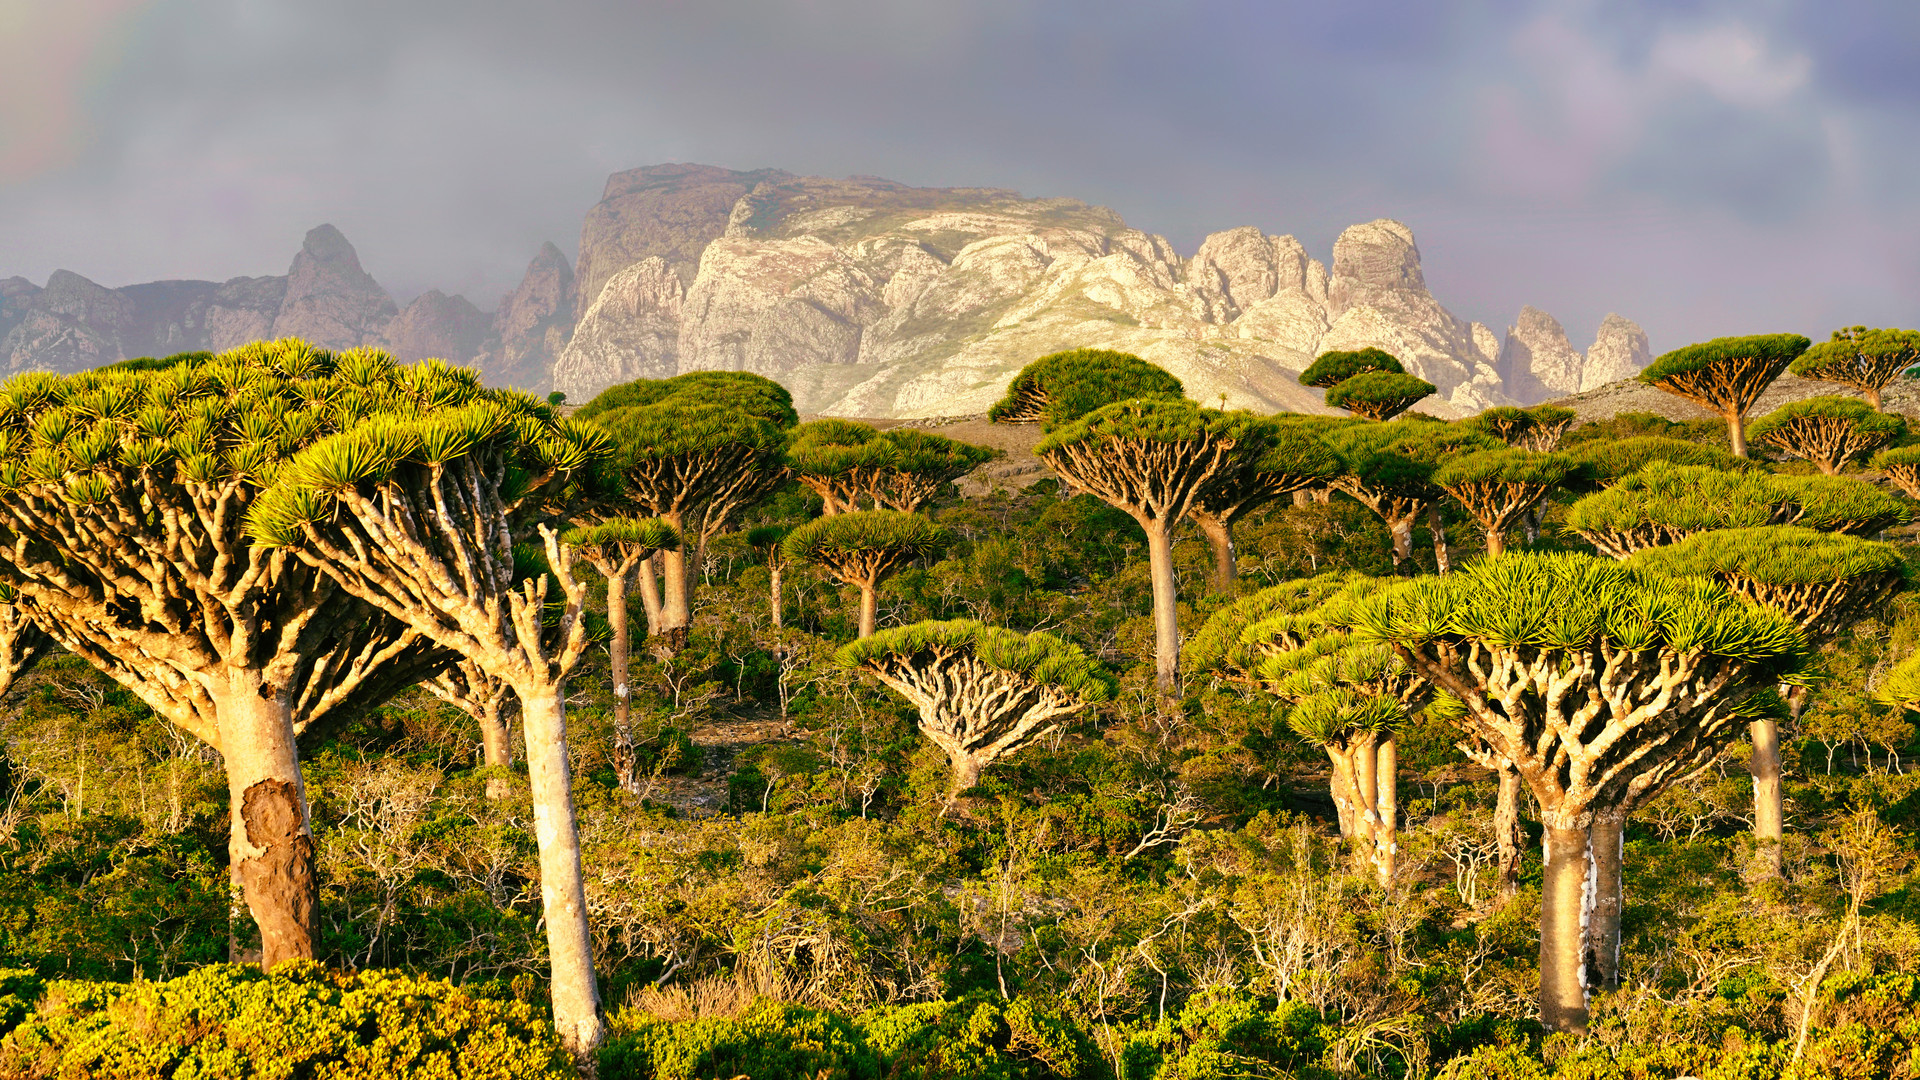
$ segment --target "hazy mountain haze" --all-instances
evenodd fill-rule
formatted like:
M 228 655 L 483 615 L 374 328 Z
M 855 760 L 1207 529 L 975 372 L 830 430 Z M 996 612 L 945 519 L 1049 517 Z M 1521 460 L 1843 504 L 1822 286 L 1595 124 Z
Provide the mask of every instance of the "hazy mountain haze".
M 1555 312 L 1575 341 L 1586 341 L 1609 309 L 1634 313 L 1658 350 L 1719 333 L 1790 329 L 1818 336 L 1845 322 L 1913 324 L 1920 290 L 1920 200 L 1911 181 L 1920 151 L 1920 8 L 1900 3 L 1452 3 L 1183 4 L 822 2 L 544 4 L 85 0 L 0 2 L 0 276 L 71 269 L 103 284 L 285 273 L 287 253 L 316 222 L 336 223 L 400 303 L 433 288 L 492 308 L 547 239 L 575 256 L 580 219 L 611 171 L 672 159 L 831 176 L 874 173 L 915 185 L 986 185 L 1102 203 L 1189 253 L 1208 232 L 1251 223 L 1323 253 L 1348 223 L 1392 216 L 1418 229 L 1434 287 L 1462 317 L 1504 326 L 1523 303 Z

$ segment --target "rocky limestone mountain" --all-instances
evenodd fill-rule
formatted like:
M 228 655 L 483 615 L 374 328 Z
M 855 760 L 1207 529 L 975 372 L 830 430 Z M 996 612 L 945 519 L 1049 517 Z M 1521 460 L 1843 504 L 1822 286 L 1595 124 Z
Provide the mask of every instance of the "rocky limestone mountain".
M 352 246 L 336 228 L 327 223 L 310 230 L 289 271 L 285 299 L 273 325 L 273 337 L 297 337 L 326 348 L 347 348 L 382 339 L 387 325 L 399 314 L 393 299 L 362 267 Z
M 1112 211 L 1069 199 L 1027 199 L 999 189 L 926 189 L 864 176 L 839 180 L 683 166 L 656 166 L 616 175 L 583 229 L 579 271 L 583 311 L 553 370 L 553 386 L 579 401 L 616 382 L 710 369 L 755 371 L 787 384 L 804 412 L 875 417 L 962 415 L 984 411 L 1019 367 L 1040 354 L 1080 345 L 1133 351 L 1173 371 L 1196 399 L 1264 410 L 1320 410 L 1320 394 L 1300 388 L 1294 377 L 1323 350 L 1384 347 L 1440 389 L 1425 407 L 1449 415 L 1542 398 L 1555 391 L 1502 346 L 1488 327 L 1454 317 L 1427 289 L 1412 230 L 1384 219 L 1351 227 L 1334 244 L 1330 269 L 1294 238 L 1245 227 L 1211 235 L 1185 259 L 1165 239 L 1130 228 Z M 1586 360 L 1569 347 L 1551 356 L 1553 385 L 1579 386 Z M 1566 338 L 1551 317 L 1527 308 L 1516 326 L 1545 322 Z M 743 188 L 718 229 L 717 200 Z M 1621 363 L 1617 329 L 1606 336 L 1609 364 Z
M 1609 313 L 1600 325 L 1595 340 L 1586 353 L 1579 391 L 1588 391 L 1634 376 L 1652 361 L 1647 333 L 1637 324 L 1617 314 Z
M 576 300 L 574 271 L 563 253 L 550 241 L 535 255 L 517 289 L 503 298 L 493 318 L 490 347 L 473 361 L 492 384 L 546 390 L 553 362 L 572 333 Z
M 466 364 L 487 346 L 492 329 L 490 317 L 461 296 L 449 296 L 435 289 L 416 298 L 385 326 L 383 337 L 387 349 L 403 362 L 412 362 L 427 358 L 439 358 Z

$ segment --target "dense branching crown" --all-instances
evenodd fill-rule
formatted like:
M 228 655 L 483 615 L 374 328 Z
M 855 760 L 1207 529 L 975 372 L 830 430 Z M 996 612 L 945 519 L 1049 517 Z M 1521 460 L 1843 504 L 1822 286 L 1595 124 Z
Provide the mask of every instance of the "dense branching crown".
M 1244 679 L 1254 677 L 1262 663 L 1278 653 L 1296 650 L 1322 633 L 1328 624 L 1323 605 L 1342 594 L 1361 594 L 1371 589 L 1370 579 L 1342 572 L 1334 572 L 1276 585 L 1241 598 L 1215 612 L 1183 647 L 1183 660 L 1190 672 L 1217 672 Z
M 570 546 L 581 548 L 618 548 L 649 552 L 678 549 L 683 542 L 677 530 L 662 518 L 643 519 L 623 518 L 610 519 L 592 525 L 568 530 L 562 537 L 562 541 Z
M 1760 472 L 1731 472 L 1700 466 L 1684 466 L 1655 461 L 1607 490 L 1578 500 L 1569 509 L 1565 524 L 1610 555 L 1623 558 L 1636 550 L 1673 543 L 1701 531 L 1787 524 L 1867 536 L 1911 518 L 1901 501 L 1860 480 L 1821 476 L 1781 476 Z
M 1358 374 L 1335 385 L 1326 392 L 1325 400 L 1328 406 L 1345 409 L 1357 416 L 1372 420 L 1385 420 L 1395 416 L 1436 391 L 1434 385 L 1411 375 L 1380 371 Z
M 1920 711 L 1920 652 L 1916 652 L 1894 666 L 1873 690 L 1874 700 L 1898 710 L 1907 711 Z
M 1245 411 L 1224 412 L 1205 408 L 1184 399 L 1137 399 L 1113 403 L 1051 431 L 1034 449 L 1042 455 L 1072 447 L 1097 446 L 1114 442 L 1170 444 L 1188 443 L 1200 440 L 1266 440 L 1275 429 L 1262 418 Z
M 1782 406 L 1753 423 L 1748 436 L 1791 457 L 1812 461 L 1830 473 L 1857 456 L 1906 435 L 1907 422 L 1898 415 L 1882 413 L 1856 398 L 1828 395 L 1799 400 Z
M 1572 463 L 1563 455 L 1508 448 L 1497 450 L 1480 450 L 1459 454 L 1448 459 L 1435 470 L 1432 480 L 1436 485 L 1451 491 L 1484 485 L 1552 487 L 1562 482 L 1572 470 Z
M 1747 471 L 1759 467 L 1749 459 L 1738 457 L 1717 447 L 1661 436 L 1638 436 L 1621 440 L 1599 439 L 1585 442 L 1565 452 L 1574 465 L 1576 476 L 1585 484 L 1597 487 L 1609 487 L 1655 461 L 1675 465 L 1698 466 L 1725 471 Z
M 1920 331 L 1895 329 L 1870 329 L 1861 325 L 1834 332 L 1830 340 L 1813 345 L 1790 365 L 1789 370 L 1796 376 L 1847 385 L 1876 395 L 1881 388 L 1920 362 Z
M 1398 359 L 1381 349 L 1371 347 L 1355 351 L 1332 351 L 1322 354 L 1306 369 L 1298 375 L 1300 385 L 1318 389 L 1328 389 L 1357 375 L 1373 372 L 1405 374 L 1405 368 Z
M 592 419 L 623 408 L 666 405 L 716 407 L 757 417 L 781 429 L 793 427 L 798 421 L 790 393 L 780 384 L 764 377 L 746 372 L 698 371 L 658 380 L 642 380 L 608 387 L 574 414 L 581 419 Z
M 849 669 L 878 666 L 888 662 L 907 664 L 930 663 L 936 653 L 965 653 L 994 671 L 1012 675 L 1032 685 L 1060 690 L 1090 704 L 1111 700 L 1118 686 L 1111 674 L 1071 643 L 1045 632 L 1021 633 L 968 620 L 923 622 L 879 632 L 841 648 L 834 658 L 841 667 Z
M 1182 398 L 1184 391 L 1178 378 L 1133 354 L 1101 349 L 1078 349 L 1049 354 L 1030 363 L 1010 382 L 1006 396 L 989 410 L 989 420 L 1004 423 L 1039 423 L 1049 432 L 1111 403 L 1134 398 Z
M 1811 662 L 1806 640 L 1789 618 L 1734 594 L 1724 586 L 1701 577 L 1671 578 L 1584 555 L 1528 553 L 1477 563 L 1458 573 L 1409 581 L 1360 604 L 1354 616 L 1355 632 L 1364 638 L 1415 647 L 1441 639 L 1518 650 L 1586 651 L 1601 643 L 1659 664 L 1659 653 L 1711 655 L 1760 668 L 1771 681 L 1801 681 Z
M 1531 408 L 1497 407 L 1483 411 L 1467 421 L 1466 425 L 1512 447 L 1537 451 L 1550 451 L 1556 449 L 1562 436 L 1577 417 L 1573 410 L 1551 405 L 1539 405 Z
M 1498 450 L 1502 445 L 1499 441 L 1463 425 L 1449 424 L 1427 418 L 1408 416 L 1385 422 L 1346 422 L 1327 431 L 1322 437 L 1339 459 L 1341 473 L 1355 484 L 1377 491 L 1428 489 L 1438 464 L 1454 454 L 1479 450 Z
M 1920 498 L 1920 442 L 1908 445 L 1891 447 L 1880 451 L 1870 460 L 1870 467 L 1883 473 L 1898 486 L 1910 498 Z
M 1733 406 L 1743 410 L 1795 359 L 1808 349 L 1810 340 L 1800 335 L 1779 334 L 1721 338 L 1680 348 L 1659 356 L 1638 375 L 1639 380 L 1717 410 Z
M 1842 625 L 1907 583 L 1907 566 L 1898 549 L 1889 544 L 1795 526 L 1773 526 L 1700 533 L 1674 545 L 1644 550 L 1625 565 L 1671 576 L 1703 576 L 1721 582 L 1747 598 L 1784 612 L 1809 634 L 1824 638 L 1838 632 Z
M 883 556 L 898 560 L 909 560 L 937 554 L 951 542 L 951 536 L 924 516 L 894 511 L 862 511 L 820 518 L 792 530 L 781 547 L 788 559 L 815 561 L 831 566 Z

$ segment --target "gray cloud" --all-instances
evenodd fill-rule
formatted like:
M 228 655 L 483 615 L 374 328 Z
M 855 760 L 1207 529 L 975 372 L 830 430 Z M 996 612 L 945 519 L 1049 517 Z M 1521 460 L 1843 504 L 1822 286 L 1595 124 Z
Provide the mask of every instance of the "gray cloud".
M 1113 3 L 1088 0 L 810 0 L 500 3 L 245 0 L 85 0 L 31 34 L 0 40 L 0 69 L 34 81 L 39 110 L 0 109 L 0 275 L 70 268 L 107 283 L 281 272 L 308 226 L 332 220 L 355 242 L 368 269 L 401 295 L 438 286 L 490 306 L 546 238 L 569 250 L 607 172 L 670 159 L 837 175 L 867 172 L 918 184 L 1003 186 L 1102 202 L 1190 250 L 1207 231 L 1244 224 L 1296 234 L 1323 255 L 1346 223 L 1391 215 L 1415 226 L 1438 295 L 1465 315 L 1502 325 L 1525 302 L 1555 311 L 1578 337 L 1615 309 L 1645 322 L 1659 347 L 1750 328 L 1824 331 L 1847 322 L 1915 323 L 1920 264 L 1905 241 L 1920 223 L 1912 182 L 1920 114 L 1920 15 L 1906 3 L 1600 3 L 1596 0 Z

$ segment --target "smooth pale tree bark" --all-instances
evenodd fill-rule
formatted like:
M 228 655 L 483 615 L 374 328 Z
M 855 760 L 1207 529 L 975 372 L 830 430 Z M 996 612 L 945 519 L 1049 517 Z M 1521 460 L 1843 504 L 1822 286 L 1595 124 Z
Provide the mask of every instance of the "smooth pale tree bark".
M 1781 873 L 1781 847 L 1784 837 L 1784 804 L 1782 782 L 1782 762 L 1777 721 L 1767 719 L 1752 722 L 1749 726 L 1752 748 L 1750 767 L 1754 791 L 1754 834 L 1759 846 L 1757 858 L 1776 877 Z
M 318 897 L 307 805 L 286 692 L 269 687 L 257 671 L 233 671 L 226 686 L 216 690 L 216 712 L 221 718 L 220 746 L 226 767 L 231 804 L 230 841 L 234 874 L 261 935 L 263 968 L 270 969 L 282 961 L 315 956 L 314 930 Z
M 464 712 L 476 722 L 481 735 L 482 759 L 486 766 L 499 770 L 511 768 L 513 763 L 510 723 L 517 701 L 508 685 L 469 660 L 463 658 L 423 684 L 433 695 Z M 487 797 L 495 799 L 504 798 L 509 792 L 509 783 L 503 776 L 489 778 L 486 788 Z
M 641 560 L 636 569 L 636 579 L 635 590 L 640 594 L 647 623 L 647 637 L 654 637 L 663 631 L 663 607 L 655 576 L 655 565 L 660 556 L 657 552 L 653 557 Z
M 1520 818 L 1520 799 L 1523 783 L 1519 773 L 1510 762 L 1503 761 L 1497 772 L 1497 793 L 1493 824 L 1497 845 L 1499 895 L 1504 899 L 1510 898 L 1518 892 L 1525 840 Z
M 1544 821 L 1544 870 L 1541 903 L 1539 962 L 1541 980 L 1539 1003 L 1542 1025 L 1549 1030 L 1585 1034 L 1588 1020 L 1587 991 L 1581 971 L 1586 945 L 1585 932 L 1588 830 L 1584 821 L 1567 821 L 1555 814 L 1551 821 Z
M 1379 742 L 1377 751 L 1375 812 L 1378 819 L 1374 856 L 1378 877 L 1383 887 L 1391 887 L 1397 869 L 1397 829 L 1398 819 L 1397 784 L 1397 736 L 1391 732 L 1385 732 Z
M 614 742 L 612 758 L 618 784 L 628 792 L 639 795 L 638 752 L 631 723 L 629 589 L 637 570 L 659 553 L 679 547 L 679 537 L 659 520 L 608 519 L 595 525 L 568 532 L 562 540 L 598 571 L 607 583 L 607 614 L 610 631 L 609 651 L 614 703 Z
M 1615 808 L 1595 812 L 1589 830 L 1588 885 L 1590 896 L 1587 918 L 1587 941 L 1584 967 L 1589 988 L 1599 990 L 1618 989 L 1621 942 L 1621 917 L 1623 902 L 1624 829 L 1627 815 L 1624 810 Z
M 1217 516 L 1197 510 L 1193 514 L 1194 522 L 1208 545 L 1212 556 L 1212 568 L 1211 583 L 1216 590 L 1225 591 L 1231 590 L 1237 578 L 1237 554 L 1231 527 Z
M 1438 504 L 1428 506 L 1427 515 L 1428 524 L 1434 547 L 1437 573 L 1445 575 L 1450 571 L 1450 550 L 1446 532 Z
M 1171 693 L 1177 684 L 1180 650 L 1180 637 L 1178 623 L 1178 594 L 1169 525 L 1163 520 L 1141 520 L 1148 543 L 1149 568 L 1155 631 L 1155 662 L 1156 684 L 1163 693 Z

